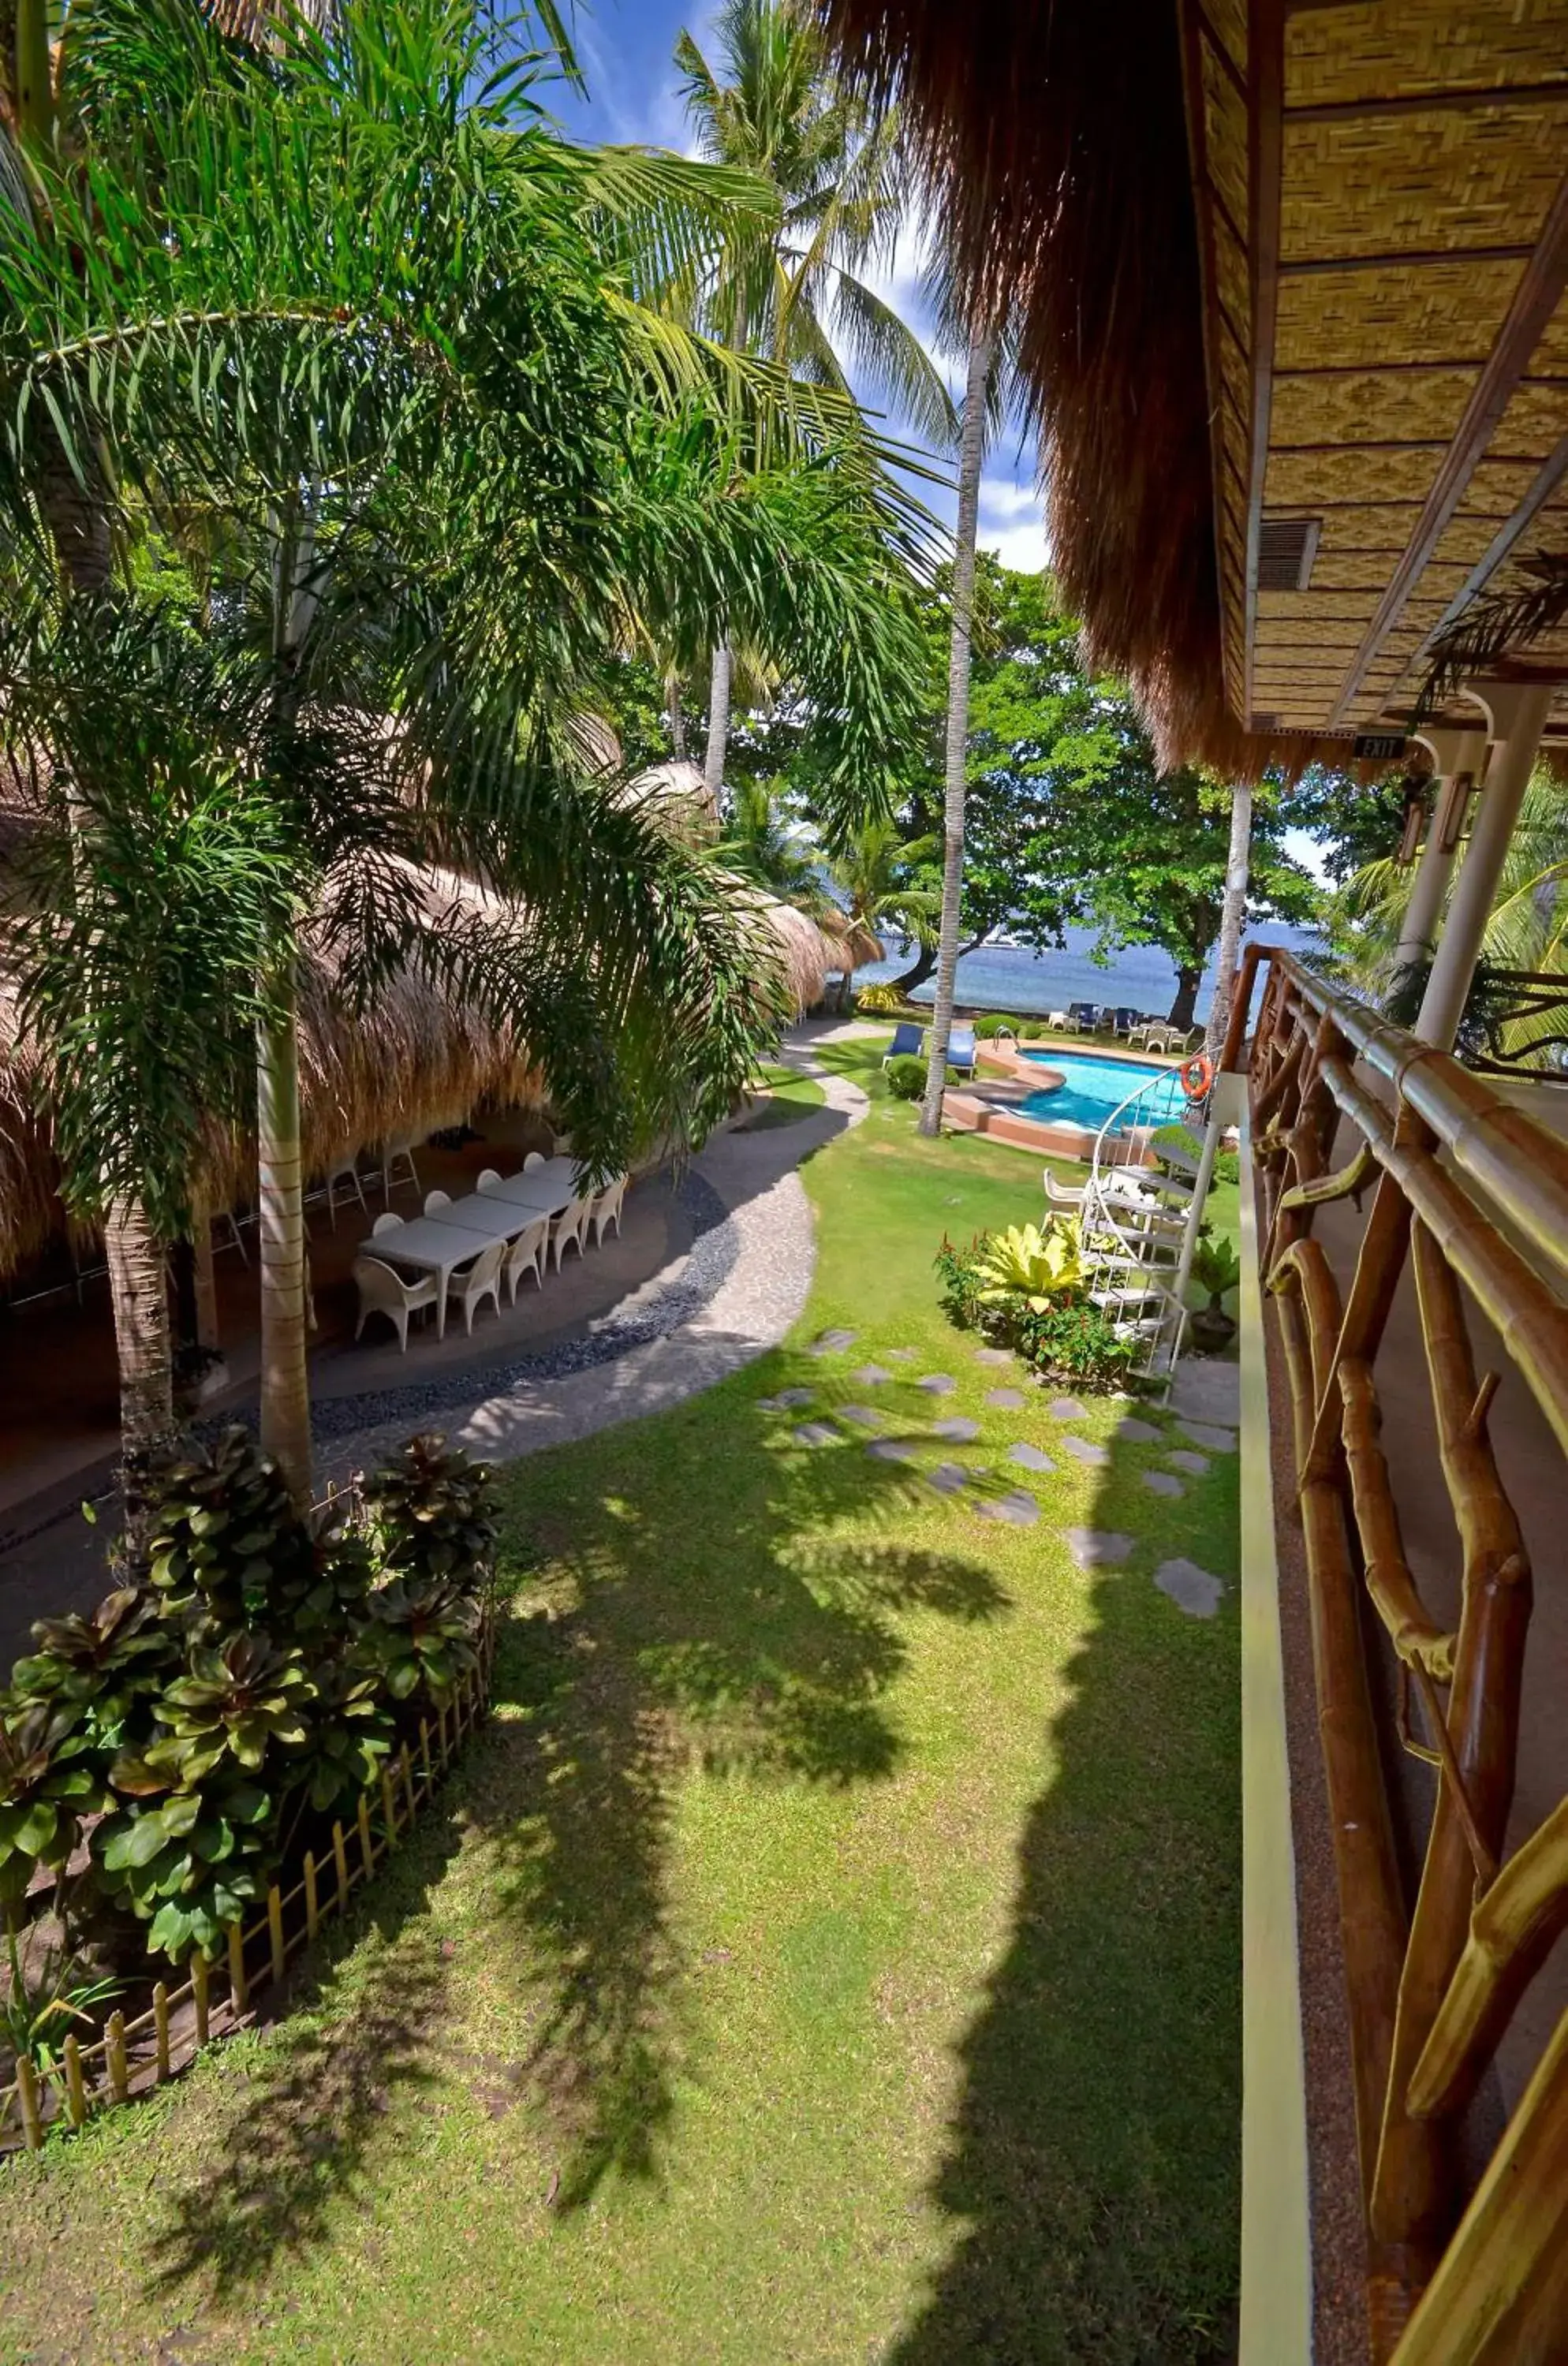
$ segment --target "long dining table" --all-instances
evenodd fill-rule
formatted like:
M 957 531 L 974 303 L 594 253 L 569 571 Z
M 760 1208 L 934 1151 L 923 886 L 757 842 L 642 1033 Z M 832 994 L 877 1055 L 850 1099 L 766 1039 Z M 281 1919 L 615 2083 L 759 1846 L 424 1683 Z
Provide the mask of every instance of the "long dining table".
M 452 1275 L 490 1246 L 510 1241 L 542 1216 L 564 1211 L 577 1195 L 577 1169 L 570 1158 L 548 1160 L 544 1167 L 519 1174 L 480 1192 L 475 1192 L 371 1237 L 362 1245 L 365 1252 L 393 1265 L 404 1265 L 434 1277 L 437 1286 L 436 1323 L 437 1339 L 444 1338 L 449 1285 Z

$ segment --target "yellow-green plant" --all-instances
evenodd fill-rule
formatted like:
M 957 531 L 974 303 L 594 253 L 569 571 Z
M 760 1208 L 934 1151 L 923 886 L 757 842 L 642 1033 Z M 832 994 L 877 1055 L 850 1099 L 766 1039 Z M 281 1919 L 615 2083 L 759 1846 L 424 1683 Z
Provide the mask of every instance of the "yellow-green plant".
M 1083 1286 L 1085 1272 L 1079 1220 L 1075 1216 L 1052 1219 L 1043 1229 L 1032 1223 L 1012 1227 L 989 1238 L 981 1264 L 981 1301 L 991 1305 L 1021 1298 L 1033 1313 L 1042 1313 L 1055 1301 Z

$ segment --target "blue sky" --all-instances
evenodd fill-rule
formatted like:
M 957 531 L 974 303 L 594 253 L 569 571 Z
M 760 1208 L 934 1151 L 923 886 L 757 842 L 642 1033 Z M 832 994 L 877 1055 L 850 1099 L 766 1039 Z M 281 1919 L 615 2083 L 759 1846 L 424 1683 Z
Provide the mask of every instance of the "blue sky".
M 573 20 L 579 56 L 590 89 L 586 103 L 563 87 L 553 94 L 553 110 L 571 135 L 597 141 L 650 144 L 687 152 L 692 143 L 672 60 L 676 38 L 685 27 L 712 59 L 716 6 L 671 5 L 670 0 L 595 0 L 592 7 L 579 4 Z M 988 463 L 982 491 L 980 540 L 1011 567 L 1033 569 L 1044 564 L 1045 549 L 1041 501 L 1033 481 L 1033 455 L 1015 435 L 1000 440 Z M 911 232 L 880 271 L 870 275 L 880 290 L 931 340 L 917 299 L 918 241 Z M 951 524 L 953 498 L 940 489 L 920 487 L 921 497 Z M 937 355 L 952 385 L 955 379 L 951 356 Z M 891 433 L 901 434 L 900 422 L 889 421 Z

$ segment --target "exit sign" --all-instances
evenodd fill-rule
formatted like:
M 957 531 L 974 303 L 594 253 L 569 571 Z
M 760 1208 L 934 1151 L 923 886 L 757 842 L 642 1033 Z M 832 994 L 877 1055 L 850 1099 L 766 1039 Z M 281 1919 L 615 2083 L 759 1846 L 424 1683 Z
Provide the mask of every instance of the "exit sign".
M 1406 737 L 1398 733 L 1366 732 L 1356 735 L 1354 741 L 1354 757 L 1360 760 L 1395 760 L 1404 757 L 1407 748 Z

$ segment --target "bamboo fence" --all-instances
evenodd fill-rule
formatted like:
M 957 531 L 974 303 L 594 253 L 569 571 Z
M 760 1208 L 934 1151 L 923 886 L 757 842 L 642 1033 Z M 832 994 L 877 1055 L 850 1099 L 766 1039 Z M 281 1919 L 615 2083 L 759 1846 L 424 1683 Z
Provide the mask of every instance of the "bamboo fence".
M 355 1891 L 402 1840 L 487 1710 L 494 1649 L 494 1625 L 488 1617 L 481 1630 L 478 1663 L 455 1688 L 449 1703 L 421 1718 L 417 1741 L 383 1763 L 377 1788 L 361 1794 L 353 1818 L 334 1820 L 328 1851 L 304 1853 L 299 1879 L 286 1889 L 274 1883 L 255 1921 L 231 1925 L 220 1958 L 192 1955 L 185 1980 L 172 1989 L 158 1981 L 148 2010 L 130 2019 L 118 2011 L 109 2015 L 103 2037 L 86 2045 L 66 2036 L 59 2072 L 42 2075 L 26 2058 L 18 2059 L 13 2082 L 0 2090 L 0 2150 L 40 2147 L 49 2126 L 59 2120 L 79 2129 L 92 2112 L 141 2096 L 186 2070 L 205 2045 L 253 2020 L 257 2000 L 282 1982 L 292 1960 L 314 1943 L 323 1923 L 346 1910 Z
M 1366 2228 L 1369 2321 L 1378 2366 L 1523 2366 L 1568 2357 L 1568 2014 L 1549 2042 L 1479 2180 L 1464 2112 L 1492 2067 L 1515 2009 L 1568 1920 L 1568 1799 L 1503 1860 L 1517 1763 L 1531 1583 L 1529 1551 L 1488 1432 L 1501 1372 L 1476 1369 L 1467 1307 L 1483 1313 L 1563 1450 L 1568 1453 L 1568 1146 L 1454 1061 L 1345 997 L 1278 950 L 1252 946 L 1243 961 L 1224 1059 L 1235 1069 L 1259 961 L 1269 969 L 1248 1065 L 1267 1284 L 1276 1305 L 1290 1391 L 1322 1747 L 1336 1855 Z M 1373 1364 L 1406 1272 L 1412 1275 L 1441 1479 L 1451 1510 L 1461 1572 L 1457 1617 L 1433 1616 L 1405 1553 Z M 1401 1747 L 1434 1769 L 1430 1818 L 1413 1900 L 1402 1882 L 1386 1766 Z M 1313 1228 L 1318 1210 L 1372 1190 L 1347 1294 Z M 1367 1604 L 1387 1637 L 1386 1653 L 1369 1651 Z

